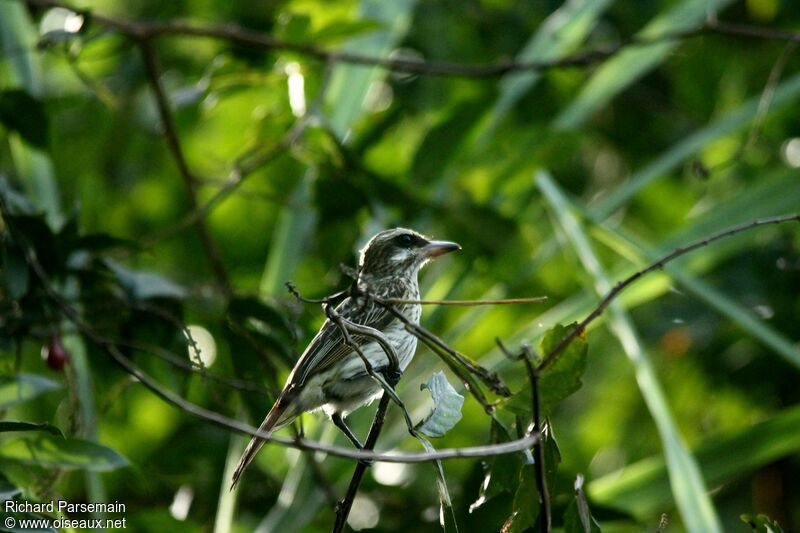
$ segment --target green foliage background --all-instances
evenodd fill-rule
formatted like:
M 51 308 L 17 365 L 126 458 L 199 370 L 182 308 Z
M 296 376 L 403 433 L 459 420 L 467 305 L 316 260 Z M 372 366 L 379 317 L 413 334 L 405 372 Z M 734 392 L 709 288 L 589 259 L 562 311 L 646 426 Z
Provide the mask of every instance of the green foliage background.
M 514 348 L 527 341 L 536 346 L 549 327 L 579 320 L 592 310 L 603 288 L 676 247 L 737 223 L 797 210 L 800 78 L 796 46 L 779 39 L 759 39 L 710 31 L 669 40 L 657 37 L 702 26 L 711 11 L 724 21 L 791 30 L 800 27 L 800 5 L 776 0 L 700 0 L 629 2 L 388 1 L 86 2 L 72 6 L 124 20 L 231 24 L 293 43 L 382 57 L 404 57 L 472 64 L 506 60 L 545 62 L 626 43 L 631 38 L 656 40 L 578 65 L 484 77 L 413 74 L 324 61 L 280 48 L 265 50 L 214 38 L 162 36 L 153 42 L 177 132 L 202 204 L 226 187 L 232 188 L 204 217 L 234 293 L 221 289 L 196 231 L 184 221 L 190 209 L 183 180 L 167 145 L 139 46 L 88 16 L 80 35 L 44 32 L 49 11 L 6 0 L 0 2 L 0 175 L 17 224 L 58 290 L 94 329 L 118 341 L 125 354 L 169 389 L 204 407 L 257 425 L 293 362 L 324 318 L 318 307 L 296 305 L 282 285 L 291 278 L 308 297 L 325 295 L 348 284 L 339 263 L 352 264 L 359 246 L 379 228 L 401 225 L 461 243 L 463 250 L 428 267 L 421 278 L 426 298 L 491 298 L 548 295 L 546 304 L 470 308 L 426 307 L 422 323 L 460 350 L 500 373 L 515 392 L 528 387 L 523 365 L 506 360 L 494 346 L 497 336 Z M 800 232 L 795 224 L 761 228 L 702 249 L 634 285 L 591 330 L 581 389 L 565 399 L 554 379 L 550 414 L 561 460 L 551 477 L 555 525 L 574 528 L 573 482 L 582 472 L 590 506 L 603 531 L 653 531 L 667 513 L 667 531 L 746 530 L 738 515 L 766 513 L 788 532 L 800 526 L 798 390 L 800 298 Z M 0 489 L 5 499 L 125 502 L 133 531 L 328 531 L 333 523 L 332 498 L 342 497 L 353 463 L 329 457 L 313 468 L 304 454 L 266 445 L 236 493 L 227 492 L 226 464 L 236 460 L 245 440 L 165 404 L 115 365 L 103 348 L 80 331 L 49 298 L 4 221 L 0 318 L 0 406 L 5 420 L 49 425 L 0 425 Z M 454 460 L 443 463 L 460 531 L 521 531 L 535 524 L 533 477 L 517 456 L 489 460 Z M 377 531 L 440 531 L 435 472 L 430 465 L 412 465 L 366 476 L 352 519 Z M 180 323 L 204 326 L 216 341 L 217 359 L 207 372 L 240 381 L 223 381 L 167 363 L 158 353 L 192 364 Z M 457 427 L 433 442 L 438 449 L 487 443 L 497 436 L 479 404 L 469 396 Z M 416 421 L 430 410 L 429 394 L 419 388 L 442 363 L 422 348 L 398 387 Z M 378 449 L 420 450 L 393 407 Z M 58 334 L 71 357 L 65 369 L 55 372 L 38 354 Z M 329 423 L 309 414 L 303 428 L 310 438 L 346 445 Z M 307 116 L 298 120 L 289 99 L 289 79 L 302 75 Z M 177 492 L 193 494 L 187 517 L 179 521 L 170 510 Z M 357 434 L 366 434 L 373 410 L 364 408 L 350 417 Z M 521 395 L 500 406 L 514 428 L 513 405 L 529 405 Z M 489 472 L 484 503 L 469 513 Z M 566 380 L 581 378 L 579 369 L 567 369 Z

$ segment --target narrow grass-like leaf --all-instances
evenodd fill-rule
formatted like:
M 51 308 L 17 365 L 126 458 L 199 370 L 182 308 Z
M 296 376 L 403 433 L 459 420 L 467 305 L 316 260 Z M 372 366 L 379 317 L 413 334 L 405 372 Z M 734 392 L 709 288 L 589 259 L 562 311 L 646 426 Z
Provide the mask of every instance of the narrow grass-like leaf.
M 610 0 L 584 0 L 578 1 L 566 2 L 543 21 L 536 32 L 515 57 L 516 62 L 535 61 L 539 62 L 554 61 L 574 51 L 585 39 L 596 23 L 598 18 L 610 4 Z M 482 125 L 481 139 L 485 139 L 492 133 L 497 124 L 518 101 L 528 91 L 541 79 L 541 71 L 511 73 L 503 77 L 499 82 L 500 93 L 486 120 Z
M 55 436 L 63 437 L 64 436 L 60 429 L 48 423 L 36 423 L 21 421 L 0 421 L 0 433 L 7 432 L 20 432 L 43 431 L 47 432 Z
M 665 398 L 663 391 L 647 354 L 637 337 L 634 327 L 621 305 L 615 301 L 608 308 L 610 326 L 634 366 L 637 383 L 661 438 L 673 495 L 685 526 L 689 532 L 706 533 L 721 532 L 722 528 L 695 460 L 686 447 L 680 436 Z M 609 292 L 612 286 L 593 250 L 584 231 L 573 212 L 572 207 L 547 173 L 540 173 L 537 177 L 537 183 L 544 196 L 550 204 L 560 225 L 570 241 L 584 267 L 594 279 L 596 292 L 601 296 Z
M 452 502 L 446 480 L 442 463 L 438 459 L 434 463 L 437 485 L 440 501 L 440 523 L 445 533 L 452 532 L 458 533 L 458 528 L 454 510 L 453 511 Z M 420 435 L 416 436 L 428 453 L 435 453 L 435 449 L 429 441 Z
M 0 443 L 0 458 L 11 461 L 27 464 L 66 469 L 82 469 L 99 472 L 112 470 L 129 465 L 128 461 L 117 452 L 107 447 L 83 439 L 62 438 L 46 435 L 41 435 L 36 437 L 22 438 Z
M 34 98 L 41 96 L 40 72 L 36 50 L 37 32 L 24 5 L 14 2 L 0 2 L 0 43 L 9 66 L 5 71 L 6 76 L 0 79 L 0 89 L 22 89 Z M 62 222 L 59 193 L 52 164 L 46 153 L 30 146 L 15 132 L 9 135 L 9 145 L 15 167 L 28 195 L 39 208 L 44 210 L 49 224 L 53 229 Z
M 653 44 L 626 48 L 607 61 L 595 72 L 576 98 L 555 120 L 554 126 L 559 129 L 570 129 L 578 127 L 600 107 L 661 62 L 680 42 L 673 40 L 667 40 Z M 719 10 L 729 4 L 733 0 L 685 0 L 672 9 L 654 18 L 636 37 L 643 39 L 654 38 L 671 33 L 689 30 L 703 22 L 709 14 Z
M 800 406 L 785 410 L 771 418 L 729 435 L 707 438 L 694 452 L 705 478 L 710 485 L 718 486 L 777 460 L 800 452 Z M 662 456 L 654 456 L 624 467 L 621 471 L 611 473 L 588 484 L 587 491 L 593 502 L 641 517 L 651 517 L 671 506 L 671 499 L 667 467 Z
M 758 113 L 761 96 L 756 96 L 744 103 L 735 111 L 718 119 L 705 127 L 685 137 L 650 163 L 632 174 L 627 181 L 588 210 L 589 215 L 603 219 L 622 206 L 647 185 L 656 179 L 665 175 L 684 163 L 691 157 L 713 141 L 737 131 L 753 121 Z M 786 80 L 777 86 L 771 100 L 770 110 L 774 112 L 800 97 L 800 73 Z
M 27 401 L 47 392 L 62 388 L 60 384 L 47 378 L 41 376 L 30 374 L 18 374 L 14 377 L 0 377 L 0 409 L 4 409 L 13 405 Z

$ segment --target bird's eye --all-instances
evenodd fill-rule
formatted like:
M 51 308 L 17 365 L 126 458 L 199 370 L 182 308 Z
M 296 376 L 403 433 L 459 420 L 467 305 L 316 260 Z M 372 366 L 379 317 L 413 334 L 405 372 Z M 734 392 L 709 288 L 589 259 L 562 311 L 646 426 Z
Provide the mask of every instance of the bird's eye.
M 403 234 L 397 237 L 396 242 L 400 245 L 404 247 L 411 247 L 414 243 L 414 239 L 412 235 L 408 234 Z

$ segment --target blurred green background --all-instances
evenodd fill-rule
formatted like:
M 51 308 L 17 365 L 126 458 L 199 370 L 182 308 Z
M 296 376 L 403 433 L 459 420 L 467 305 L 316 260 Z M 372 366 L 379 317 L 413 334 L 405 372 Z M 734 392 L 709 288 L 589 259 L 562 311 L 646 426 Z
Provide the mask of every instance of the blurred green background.
M 258 425 L 293 363 L 324 318 L 319 307 L 298 305 L 283 286 L 292 279 L 306 296 L 323 296 L 347 285 L 339 263 L 353 265 L 358 248 L 379 229 L 400 225 L 461 243 L 463 250 L 431 265 L 422 274 L 423 295 L 429 298 L 549 297 L 545 304 L 467 308 L 426 307 L 422 323 L 460 350 L 500 373 L 515 392 L 527 386 L 523 366 L 507 361 L 494 346 L 496 336 L 515 348 L 526 340 L 536 345 L 545 329 L 587 316 L 608 286 L 671 249 L 737 223 L 790 212 L 800 206 L 800 63 L 795 42 L 708 30 L 687 34 L 711 20 L 791 31 L 800 29 L 800 4 L 781 0 L 509 1 L 404 0 L 203 2 L 79 2 L 86 15 L 0 0 L 0 173 L 19 225 L 58 290 L 86 320 L 165 387 L 209 409 Z M 590 506 L 603 531 L 655 531 L 666 512 L 666 531 L 749 530 L 738 516 L 765 513 L 789 532 L 800 527 L 799 399 L 800 233 L 795 223 L 757 229 L 701 249 L 635 284 L 591 330 L 583 387 L 551 412 L 562 460 L 552 486 L 554 523 L 561 528 L 577 473 L 584 474 Z M 4 223 L 0 333 L 0 404 L 4 420 L 48 422 L 69 436 L 110 448 L 85 448 L 83 461 L 54 452 L 53 465 L 24 451 L 42 432 L 0 433 L 0 482 L 4 497 L 125 502 L 129 531 L 329 531 L 353 463 L 266 445 L 234 494 L 229 493 L 225 465 L 237 459 L 246 439 L 199 420 L 161 401 L 124 372 L 50 301 Z M 184 181 L 168 146 L 140 45 L 90 13 L 123 20 L 236 26 L 283 41 L 375 57 L 477 64 L 589 58 L 578 64 L 488 76 L 419 74 L 321 60 L 297 51 L 256 47 L 224 39 L 163 35 L 152 41 L 174 125 L 202 205 L 214 199 L 208 211 L 193 219 Z M 430 465 L 377 465 L 368 473 L 350 519 L 353 529 L 441 531 L 434 471 Z M 506 471 L 494 461 L 454 460 L 443 463 L 460 531 L 498 531 L 515 509 L 519 465 L 509 458 Z M 429 394 L 419 388 L 442 363 L 422 348 L 398 387 L 416 421 L 430 409 Z M 491 425 L 477 401 L 467 398 L 461 423 L 434 444 L 439 448 L 486 444 Z M 419 451 L 395 408 L 377 448 Z M 321 416 L 305 415 L 303 427 L 310 438 L 347 445 Z M 192 222 L 204 219 L 232 293 L 224 287 Z M 357 434 L 366 435 L 374 408 L 361 409 L 349 418 Z M 181 324 L 189 324 L 208 370 L 190 369 L 199 355 L 188 347 Z M 495 473 L 491 497 L 473 510 L 487 470 Z M 61 370 L 51 354 L 55 337 L 71 358 Z

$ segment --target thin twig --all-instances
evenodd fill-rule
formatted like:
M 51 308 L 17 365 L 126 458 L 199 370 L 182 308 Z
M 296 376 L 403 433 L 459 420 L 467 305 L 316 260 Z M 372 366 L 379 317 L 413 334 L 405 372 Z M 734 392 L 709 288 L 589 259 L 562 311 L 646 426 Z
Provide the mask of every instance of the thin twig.
M 396 309 L 389 301 L 378 298 L 372 297 L 375 302 L 382 306 L 404 324 L 407 330 L 413 333 L 429 347 L 436 347 L 437 353 L 444 352 L 459 364 L 478 377 L 498 395 L 507 397 L 511 394 L 509 389 L 497 374 L 486 369 L 463 354 L 454 349 L 427 329 L 411 321 Z
M 552 525 L 549 491 L 545 474 L 546 470 L 544 443 L 544 439 L 540 439 L 534 446 L 536 482 L 540 500 L 540 530 L 545 533 L 551 533 Z M 525 365 L 532 391 L 532 406 L 533 430 L 535 434 L 542 434 L 539 389 L 539 376 L 532 362 L 534 358 L 531 349 L 530 345 L 526 344 L 522 346 L 521 357 Z
M 554 361 L 565 349 L 569 343 L 585 331 L 589 323 L 598 318 L 616 297 L 627 287 L 644 276 L 654 271 L 662 268 L 671 261 L 692 251 L 724 238 L 764 225 L 778 224 L 795 221 L 800 222 L 800 214 L 789 214 L 780 216 L 758 219 L 726 229 L 678 248 L 654 261 L 645 268 L 636 272 L 627 278 L 617 283 L 605 296 L 591 313 L 566 335 L 562 338 L 560 342 L 547 353 L 536 369 L 540 372 Z
M 540 296 L 536 297 L 499 299 L 473 300 L 411 300 L 391 298 L 381 300 L 387 304 L 402 305 L 410 304 L 423 305 L 461 306 L 509 305 L 518 304 L 541 303 L 547 301 L 548 296 Z
M 549 61 L 518 61 L 507 59 L 481 64 L 470 64 L 431 60 L 375 57 L 353 52 L 324 49 L 311 44 L 288 42 L 263 33 L 232 25 L 200 25 L 179 21 L 153 22 L 136 21 L 105 16 L 73 7 L 66 3 L 54 0 L 22 0 L 28 5 L 42 8 L 61 7 L 90 17 L 93 22 L 137 40 L 146 40 L 163 36 L 213 38 L 259 50 L 284 50 L 329 63 L 339 62 L 377 67 L 393 71 L 432 76 L 492 79 L 514 72 L 535 72 L 549 69 L 583 67 L 601 62 L 618 53 L 623 49 L 634 46 L 647 46 L 663 42 L 683 40 L 709 34 L 716 34 L 766 40 L 800 41 L 800 32 L 714 21 L 710 21 L 699 27 L 652 37 L 635 36 L 618 42 Z
M 285 446 L 301 450 L 327 453 L 334 456 L 361 461 L 374 461 L 398 463 L 420 463 L 447 459 L 491 456 L 513 453 L 530 448 L 541 436 L 530 434 L 513 441 L 490 445 L 447 449 L 434 452 L 401 453 L 397 452 L 386 453 L 369 450 L 357 450 L 328 445 L 300 438 L 294 439 L 284 438 L 262 432 L 247 424 L 199 406 L 165 388 L 126 357 L 113 340 L 106 338 L 81 318 L 79 310 L 73 306 L 54 289 L 44 269 L 36 257 L 32 247 L 21 233 L 16 230 L 14 219 L 10 214 L 4 196 L 0 193 L 0 212 L 8 230 L 23 251 L 24 259 L 38 280 L 38 284 L 59 312 L 80 331 L 83 336 L 102 349 L 127 373 L 135 378 L 158 397 L 189 414 L 226 429 L 253 436 Z
M 44 7 L 60 7 L 90 16 L 94 22 L 138 40 L 167 36 L 199 37 L 219 39 L 261 50 L 285 50 L 330 63 L 339 62 L 374 66 L 393 71 L 433 76 L 480 78 L 495 78 L 513 72 L 540 71 L 556 68 L 581 67 L 601 62 L 627 47 L 653 45 L 661 42 L 682 40 L 708 34 L 715 34 L 758 39 L 800 42 L 800 32 L 714 21 L 709 21 L 700 27 L 682 31 L 670 32 L 654 37 L 634 37 L 612 44 L 549 61 L 525 61 L 501 60 L 486 64 L 467 64 L 428 60 L 374 57 L 350 52 L 327 50 L 308 44 L 290 42 L 234 25 L 197 25 L 181 21 L 151 22 L 134 21 L 104 16 L 72 7 L 66 3 L 53 0 L 24 0 L 29 6 Z
M 513 361 L 523 361 L 531 388 L 532 427 L 528 430 L 543 436 L 534 446 L 534 453 L 535 457 L 534 464 L 540 511 L 539 515 L 540 523 L 540 531 L 548 533 L 552 530 L 552 525 L 549 490 L 547 485 L 544 446 L 544 434 L 542 434 L 539 387 L 539 374 L 533 363 L 535 359 L 529 344 L 524 344 L 518 354 L 513 354 L 503 343 L 500 338 L 495 338 L 496 344 L 503 354 Z
M 196 211 L 198 207 L 197 183 L 191 171 L 185 158 L 169 106 L 168 100 L 160 78 L 161 71 L 158 63 L 157 52 L 148 38 L 141 38 L 138 43 L 144 62 L 146 72 L 155 97 L 166 141 L 183 181 L 188 205 L 191 211 Z M 201 217 L 194 222 L 202 245 L 219 285 L 225 294 L 229 295 L 231 291 L 230 283 L 219 252 L 212 238 L 205 219 Z

